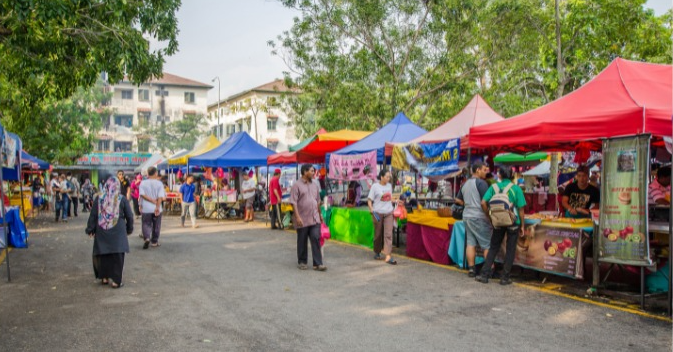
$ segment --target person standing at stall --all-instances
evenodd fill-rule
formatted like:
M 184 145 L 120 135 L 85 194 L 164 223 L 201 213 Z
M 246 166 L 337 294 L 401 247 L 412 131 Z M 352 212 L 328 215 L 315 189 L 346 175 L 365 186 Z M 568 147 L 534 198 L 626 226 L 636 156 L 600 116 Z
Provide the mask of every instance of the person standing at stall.
M 71 171 L 66 173 L 68 185 L 70 189 L 69 195 L 71 204 L 68 209 L 68 217 L 72 217 L 73 212 L 75 217 L 79 216 L 78 215 L 78 211 L 79 201 L 81 195 L 80 190 L 80 184 L 76 177 L 73 177 Z
M 493 229 L 489 220 L 486 214 L 481 207 L 481 202 L 489 187 L 484 179 L 489 170 L 488 166 L 480 162 L 475 162 L 471 166 L 472 177 L 466 182 L 458 193 L 456 199 L 456 203 L 464 206 L 463 218 L 466 234 L 466 256 L 468 268 L 468 277 L 475 277 L 477 273 L 475 269 L 476 247 L 478 245 L 483 249 L 485 258 L 488 255 Z
M 254 213 L 253 205 L 255 193 L 255 182 L 250 176 L 250 171 L 248 168 L 244 168 L 242 174 L 243 180 L 241 184 L 241 191 L 245 204 L 244 222 L 249 222 L 253 221 Z
M 600 198 L 600 193 L 599 189 L 589 184 L 589 169 L 586 165 L 582 165 L 577 168 L 576 178 L 576 182 L 568 185 L 563 193 L 562 202 L 563 207 L 566 211 L 566 217 L 575 218 L 591 218 L 590 208 L 598 209 Z
M 373 247 L 375 254 L 374 259 L 379 260 L 385 259 L 386 263 L 394 265 L 398 264 L 391 256 L 392 249 L 393 217 L 393 210 L 392 187 L 390 183 L 391 173 L 383 168 L 378 175 L 379 182 L 372 185 L 368 197 L 368 206 L 373 218 L 375 233 Z M 383 251 L 384 256 L 380 255 Z
M 69 194 L 70 190 L 68 183 L 64 174 L 59 175 L 59 192 L 61 196 L 62 206 L 62 221 L 67 223 L 69 210 L 70 202 Z
M 297 244 L 298 266 L 299 270 L 304 270 L 308 269 L 307 263 L 308 253 L 308 240 L 311 244 L 311 250 L 313 262 L 313 269 L 319 271 L 326 271 L 327 267 L 323 263 L 320 245 L 320 225 L 323 221 L 322 215 L 320 209 L 320 189 L 318 185 L 313 182 L 315 172 L 315 168 L 309 164 L 304 164 L 301 168 L 301 179 L 295 182 L 292 187 L 290 194 L 290 202 L 293 206 L 294 212 L 294 223 L 297 230 Z
M 109 284 L 113 288 L 119 288 L 123 286 L 123 273 L 125 254 L 129 252 L 129 245 L 127 236 L 133 232 L 134 218 L 129 204 L 126 198 L 121 195 L 119 181 L 111 176 L 105 184 L 102 194 L 95 200 L 87 222 L 86 233 L 89 237 L 94 239 L 93 250 L 93 266 L 96 279 L 100 279 L 103 285 Z
M 197 228 L 196 219 L 195 186 L 194 182 L 194 178 L 192 175 L 188 174 L 186 178 L 186 182 L 180 186 L 180 188 L 178 192 L 180 196 L 182 208 L 181 215 L 181 226 L 184 227 L 185 225 L 186 213 L 189 212 L 190 218 L 192 224 L 192 228 Z
M 142 181 L 139 188 L 139 194 L 141 201 L 140 206 L 142 227 L 142 231 L 144 242 L 143 249 L 147 249 L 150 245 L 153 247 L 160 247 L 159 240 L 161 227 L 162 209 L 162 203 L 166 198 L 166 193 L 164 188 L 164 184 L 160 181 L 156 167 L 148 167 L 148 179 Z
M 666 166 L 658 169 L 656 175 L 656 179 L 651 182 L 649 186 L 649 204 L 670 205 L 671 181 L 671 166 Z
M 271 229 L 278 229 L 282 228 L 282 219 L 280 219 L 280 212 L 278 208 L 280 205 L 282 198 L 282 190 L 280 186 L 280 181 L 281 169 L 275 169 L 272 177 L 269 183 L 269 191 L 270 209 Z

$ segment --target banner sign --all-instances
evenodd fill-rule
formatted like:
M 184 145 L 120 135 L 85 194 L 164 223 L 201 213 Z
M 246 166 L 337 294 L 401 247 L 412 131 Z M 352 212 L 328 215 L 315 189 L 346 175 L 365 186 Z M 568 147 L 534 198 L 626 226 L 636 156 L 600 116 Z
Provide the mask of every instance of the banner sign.
M 584 268 L 582 258 L 583 247 L 582 245 L 584 237 L 588 238 L 582 228 L 558 227 L 536 224 L 538 225 L 526 225 L 525 236 L 518 238 L 514 264 L 522 267 L 572 278 L 583 279 Z M 506 241 L 503 241 L 502 247 L 496 259 L 500 262 L 504 262 L 504 256 Z
M 5 131 L 3 136 L 4 144 L 3 142 L 2 153 L 3 160 L 2 166 L 8 168 L 14 168 L 16 164 L 17 148 L 16 141 Z
M 425 177 L 432 179 L 442 179 L 443 177 L 459 170 L 458 164 L 460 152 L 460 139 L 458 138 L 443 142 L 428 144 L 419 144 L 395 145 L 393 149 L 392 162 L 392 167 L 399 170 L 408 170 L 413 169 L 419 172 Z
M 137 166 L 149 159 L 153 155 L 150 153 L 92 153 L 80 157 L 77 161 L 77 165 L 106 166 Z
M 651 265 L 650 253 L 648 237 L 648 202 L 649 157 L 650 135 L 639 135 L 634 137 L 606 139 L 603 142 L 603 154 L 602 175 L 598 241 L 599 245 L 599 257 L 602 262 L 643 266 Z
M 370 152 L 359 154 L 342 155 L 332 154 L 331 153 L 329 165 L 329 178 L 338 180 L 348 181 L 370 179 L 375 180 L 377 175 L 377 152 L 375 150 Z

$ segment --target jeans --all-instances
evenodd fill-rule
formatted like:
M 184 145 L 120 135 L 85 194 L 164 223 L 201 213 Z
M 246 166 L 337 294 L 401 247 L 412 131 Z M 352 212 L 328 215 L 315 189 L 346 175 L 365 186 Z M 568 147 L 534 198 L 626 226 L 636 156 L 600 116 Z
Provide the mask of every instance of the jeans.
M 74 210 L 74 215 L 77 216 L 78 216 L 78 212 L 79 198 L 77 197 L 72 197 L 70 200 L 71 204 L 72 203 L 68 208 L 68 217 L 71 217 Z
M 183 202 L 181 205 L 182 206 L 181 217 L 181 224 L 184 226 L 185 221 L 187 212 L 189 212 L 190 218 L 192 223 L 192 227 L 196 225 L 196 202 L 186 203 Z
M 62 211 L 62 218 L 63 220 L 67 220 L 69 211 L 70 209 L 70 201 L 69 196 L 63 195 L 63 199 L 62 202 L 63 206 Z
M 62 210 L 65 216 L 64 205 L 63 200 L 56 200 L 54 201 L 55 207 L 55 220 L 58 221 L 61 215 Z
M 502 242 L 506 234 L 507 237 L 505 258 L 502 278 L 509 278 L 515 257 L 517 243 L 520 232 L 520 225 L 517 225 L 509 227 L 495 227 L 491 238 L 490 249 L 481 271 L 481 276 L 489 277 L 491 273 L 491 268 L 494 262 L 496 256 L 500 250 Z
M 297 229 L 297 246 L 298 264 L 307 264 L 308 254 L 308 241 L 310 241 L 313 264 L 315 266 L 323 265 L 322 255 L 319 241 L 320 239 L 320 224 L 317 224 L 308 226 Z

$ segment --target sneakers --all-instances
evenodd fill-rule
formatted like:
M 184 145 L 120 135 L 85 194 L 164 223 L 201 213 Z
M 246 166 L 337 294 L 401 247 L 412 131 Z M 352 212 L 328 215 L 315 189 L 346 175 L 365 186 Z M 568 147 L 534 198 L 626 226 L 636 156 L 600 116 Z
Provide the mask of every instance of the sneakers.
M 504 285 L 503 286 L 512 284 L 513 283 L 511 279 L 509 277 L 503 276 L 500 280 L 500 285 Z
M 319 265 L 317 266 L 313 266 L 313 270 L 320 271 L 326 271 L 327 269 L 328 268 L 324 265 Z
M 468 270 L 468 277 L 472 277 L 470 278 L 476 277 L 476 273 L 475 266 L 470 266 Z
M 306 270 L 308 269 L 308 265 L 304 263 L 300 263 L 299 265 L 298 263 L 298 269 L 301 270 Z
M 487 284 L 489 282 L 489 278 L 488 275 L 479 275 L 475 277 L 475 280 L 482 283 Z

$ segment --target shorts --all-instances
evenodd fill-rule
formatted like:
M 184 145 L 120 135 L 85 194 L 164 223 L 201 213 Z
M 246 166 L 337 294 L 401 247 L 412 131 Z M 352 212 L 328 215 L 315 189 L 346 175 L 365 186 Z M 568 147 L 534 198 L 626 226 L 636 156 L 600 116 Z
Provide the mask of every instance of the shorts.
M 472 218 L 464 219 L 466 235 L 466 241 L 468 246 L 475 246 L 478 244 L 481 248 L 485 250 L 489 249 L 490 245 L 490 241 L 492 236 L 493 229 L 491 225 L 486 219 Z
M 247 208 L 251 208 L 253 207 L 254 197 L 250 197 L 250 198 L 245 199 L 245 207 Z

